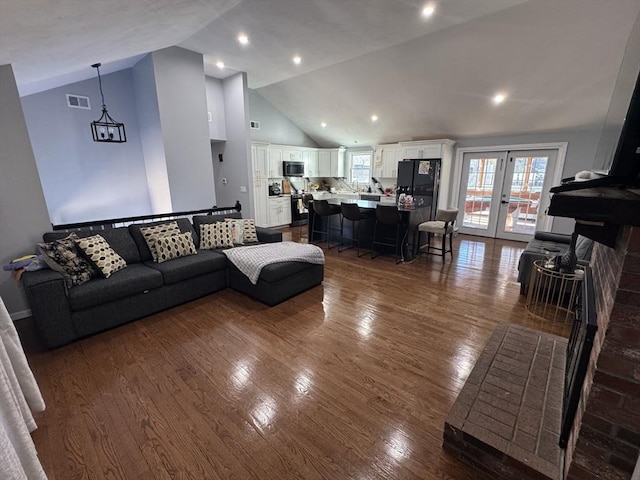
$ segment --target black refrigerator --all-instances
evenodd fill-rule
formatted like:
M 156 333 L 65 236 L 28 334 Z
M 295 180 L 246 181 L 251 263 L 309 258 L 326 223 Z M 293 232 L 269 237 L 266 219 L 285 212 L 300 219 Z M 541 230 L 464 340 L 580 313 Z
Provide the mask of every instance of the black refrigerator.
M 424 221 L 434 220 L 438 206 L 438 199 L 441 163 L 441 159 L 411 159 L 398 162 L 397 193 L 397 198 L 402 194 L 413 196 L 416 210 L 420 210 Z

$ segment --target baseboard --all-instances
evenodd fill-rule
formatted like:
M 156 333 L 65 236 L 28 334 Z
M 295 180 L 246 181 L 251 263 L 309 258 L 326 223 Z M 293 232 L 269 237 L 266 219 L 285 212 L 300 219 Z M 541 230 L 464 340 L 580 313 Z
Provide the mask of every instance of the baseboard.
M 30 317 L 32 314 L 30 308 L 26 310 L 15 312 L 10 314 L 11 319 L 15 322 L 16 321 L 25 318 Z

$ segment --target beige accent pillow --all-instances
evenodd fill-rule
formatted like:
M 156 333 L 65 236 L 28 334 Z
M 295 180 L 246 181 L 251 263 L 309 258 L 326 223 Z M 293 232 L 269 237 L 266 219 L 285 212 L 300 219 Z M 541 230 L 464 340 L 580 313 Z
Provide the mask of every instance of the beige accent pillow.
M 126 267 L 126 262 L 118 253 L 113 250 L 105 239 L 101 235 L 97 234 L 92 236 L 78 239 L 75 240 L 76 246 L 84 253 L 84 257 L 99 271 L 100 271 L 105 278 L 109 278 L 112 274 Z
M 233 242 L 232 229 L 230 222 L 217 222 L 210 224 L 200 224 L 200 235 L 201 239 L 200 243 L 200 247 L 204 249 L 225 248 L 230 248 L 234 246 Z
M 174 235 L 156 237 L 155 241 L 155 245 L 157 253 L 157 263 L 161 263 L 171 259 L 198 254 L 192 237 L 191 231 Z
M 146 242 L 150 251 L 154 262 L 158 262 L 158 257 L 155 244 L 158 237 L 177 234 L 181 233 L 180 229 L 176 221 L 172 221 L 166 223 L 153 226 L 140 228 L 140 231 Z

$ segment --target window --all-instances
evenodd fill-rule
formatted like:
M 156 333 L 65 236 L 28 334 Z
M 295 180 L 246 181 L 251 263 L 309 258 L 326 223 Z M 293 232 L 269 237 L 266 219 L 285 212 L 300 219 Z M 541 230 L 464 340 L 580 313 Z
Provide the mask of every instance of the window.
M 350 160 L 350 182 L 354 183 L 355 182 L 365 184 L 369 184 L 371 173 L 371 165 L 372 153 L 368 152 L 349 152 Z

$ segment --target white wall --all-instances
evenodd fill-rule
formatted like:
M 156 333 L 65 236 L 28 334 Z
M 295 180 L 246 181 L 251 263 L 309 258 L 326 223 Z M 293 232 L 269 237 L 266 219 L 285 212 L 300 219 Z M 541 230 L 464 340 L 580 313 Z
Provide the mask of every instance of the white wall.
M 42 232 L 52 229 L 50 222 L 23 111 L 11 65 L 2 65 L 0 69 L 0 263 L 4 265 L 19 256 L 35 253 L 35 244 L 42 240 Z M 10 272 L 0 271 L 0 296 L 14 319 L 27 316 L 28 305 L 23 293 Z
M 207 102 L 203 58 L 201 54 L 177 47 L 171 47 L 152 53 L 158 103 L 166 163 L 173 210 L 178 211 L 202 209 L 212 207 L 216 200 L 211 156 L 207 116 Z
M 146 175 L 136 113 L 132 71 L 126 70 L 102 76 L 102 81 L 106 104 L 110 115 L 126 125 L 127 143 L 105 143 L 92 141 L 90 123 L 101 116 L 101 101 L 97 78 L 91 79 L 23 97 L 22 102 L 27 123 L 51 221 L 55 224 L 61 224 L 128 216 L 144 215 L 151 212 Z M 87 110 L 67 107 L 66 93 L 89 96 L 92 110 Z

